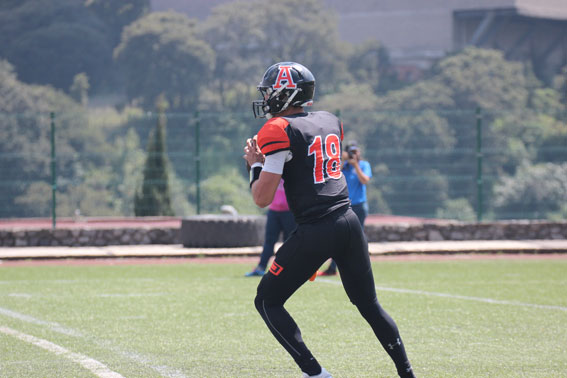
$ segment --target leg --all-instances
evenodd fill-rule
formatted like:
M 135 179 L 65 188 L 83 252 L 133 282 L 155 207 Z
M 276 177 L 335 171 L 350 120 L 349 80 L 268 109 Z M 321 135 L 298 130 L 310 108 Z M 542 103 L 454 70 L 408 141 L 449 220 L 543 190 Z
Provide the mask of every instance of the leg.
M 334 259 L 330 259 L 330 261 L 329 265 L 325 271 L 319 273 L 322 275 L 325 276 L 331 276 L 336 275 L 337 271 L 337 264 Z
M 358 218 L 360 223 L 363 228 L 365 220 L 365 219 L 368 213 L 368 206 L 366 202 L 364 202 L 356 205 L 352 205 L 352 209 Z M 329 266 L 325 272 L 324 275 L 332 275 L 336 274 L 337 268 L 337 263 L 332 258 Z
M 280 227 L 278 223 L 277 214 L 274 210 L 268 210 L 265 234 L 265 238 L 263 246 L 263 249 L 258 267 L 264 270 L 266 269 L 269 259 L 273 256 L 274 252 L 274 246 L 277 241 L 279 237 L 280 231 Z
M 280 213 L 279 214 L 280 223 L 282 230 L 283 228 L 283 241 L 287 240 L 293 231 L 297 226 L 292 212 L 290 211 L 285 211 Z
M 354 213 L 351 212 L 345 216 L 351 230 L 350 244 L 344 253 L 335 258 L 341 272 L 341 280 L 351 302 L 356 305 L 360 313 L 370 325 L 379 341 L 393 361 L 400 377 L 414 377 L 411 366 L 406 354 L 404 345 L 395 322 L 380 305 L 377 299 L 375 286 L 368 251 L 368 245 L 360 224 Z
M 337 269 L 337 265 L 335 261 L 332 258 L 329 265 L 329 266 L 326 271 L 326 273 L 330 275 L 333 274 L 333 275 L 335 274 Z
M 368 213 L 368 207 L 366 202 L 363 203 L 355 205 L 351 205 L 353 210 L 357 216 L 361 225 L 363 226 L 365 221 L 365 219 Z M 325 272 L 326 275 L 332 275 L 336 274 L 337 268 L 337 264 L 332 258 L 329 266 Z
M 352 205 L 352 208 L 359 220 L 360 224 L 364 227 L 365 220 L 368 214 L 368 206 L 367 202 L 363 202 L 363 203 Z
M 399 376 L 402 377 L 414 377 L 411 365 L 406 354 L 405 348 L 400 336 L 396 323 L 380 305 L 377 299 L 374 302 L 363 305 L 356 305 L 360 313 L 370 325 L 379 341 L 394 362 Z
M 311 277 L 321 263 L 325 261 L 329 256 L 323 248 L 319 249 L 314 244 L 320 235 L 310 224 L 309 226 L 299 226 L 279 249 L 274 262 L 268 273 L 262 279 L 258 287 L 257 294 L 254 302 L 257 310 L 274 336 L 292 357 L 303 372 L 312 375 L 321 373 L 321 367 L 303 341 L 300 330 L 291 316 L 284 308 L 284 304 L 293 293 Z

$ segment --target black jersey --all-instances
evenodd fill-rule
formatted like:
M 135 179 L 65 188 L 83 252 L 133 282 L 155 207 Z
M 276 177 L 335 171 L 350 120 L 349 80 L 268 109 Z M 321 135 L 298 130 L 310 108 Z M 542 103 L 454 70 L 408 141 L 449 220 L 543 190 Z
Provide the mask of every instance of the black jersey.
M 315 112 L 295 114 L 290 116 L 273 118 L 266 122 L 258 134 L 258 144 L 262 152 L 267 155 L 286 150 L 290 150 L 293 158 L 285 164 L 282 176 L 288 203 L 297 223 L 307 223 L 315 221 L 341 208 L 349 206 L 348 188 L 344 177 L 341 171 L 341 147 L 343 136 L 342 124 L 338 118 L 329 112 L 320 111 Z

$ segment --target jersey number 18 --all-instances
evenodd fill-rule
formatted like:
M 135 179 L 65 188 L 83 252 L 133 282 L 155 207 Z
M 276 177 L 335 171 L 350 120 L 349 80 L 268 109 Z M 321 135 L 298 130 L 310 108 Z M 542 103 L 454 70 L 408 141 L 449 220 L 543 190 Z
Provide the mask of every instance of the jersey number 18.
M 316 184 L 325 182 L 327 178 L 337 179 L 341 177 L 340 157 L 340 138 L 335 134 L 328 134 L 325 138 L 324 144 L 321 135 L 317 135 L 309 146 L 308 151 L 308 156 L 314 155 L 313 177 Z

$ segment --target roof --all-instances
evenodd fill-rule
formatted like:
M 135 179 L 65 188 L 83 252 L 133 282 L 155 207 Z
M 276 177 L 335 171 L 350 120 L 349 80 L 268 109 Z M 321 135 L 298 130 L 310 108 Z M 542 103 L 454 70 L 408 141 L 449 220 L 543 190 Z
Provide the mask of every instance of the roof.
M 518 14 L 525 16 L 531 17 L 552 19 L 561 20 L 567 20 L 567 1 L 563 0 L 517 0 L 516 8 L 517 7 Z

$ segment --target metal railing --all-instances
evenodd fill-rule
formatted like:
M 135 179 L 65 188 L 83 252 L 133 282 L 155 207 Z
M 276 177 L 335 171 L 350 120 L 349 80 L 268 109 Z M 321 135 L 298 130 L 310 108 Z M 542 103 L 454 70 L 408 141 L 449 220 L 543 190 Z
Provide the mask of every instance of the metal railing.
M 368 187 L 370 212 L 430 218 L 447 217 L 476 221 L 512 218 L 538 219 L 563 206 L 560 198 L 540 198 L 541 204 L 515 210 L 504 210 L 496 196 L 506 177 L 512 177 L 520 165 L 550 163 L 559 165 L 567 163 L 567 131 L 554 139 L 536 135 L 539 125 L 527 125 L 526 130 L 537 130 L 530 134 L 509 135 L 501 128 L 507 113 L 473 110 L 432 110 L 409 112 L 340 112 L 345 131 L 345 142 L 355 138 L 362 147 L 363 159 L 368 160 L 373 168 L 373 178 Z M 109 119 L 93 114 L 0 114 L 0 132 L 3 138 L 15 138 L 12 145 L 5 140 L 0 151 L 0 218 L 52 217 L 54 228 L 57 217 L 89 216 L 134 216 L 134 197 L 142 182 L 148 138 L 157 121 L 157 113 L 145 113 L 119 120 Z M 167 113 L 167 133 L 166 144 L 170 170 L 169 189 L 175 214 L 181 216 L 205 213 L 219 213 L 221 204 L 233 205 L 241 214 L 260 214 L 249 197 L 246 172 L 242 158 L 244 140 L 259 131 L 262 120 L 255 120 L 247 113 L 199 112 L 190 113 Z M 562 123 L 563 115 L 555 115 L 556 122 Z M 525 122 L 539 119 L 536 115 Z M 537 208 L 551 209 L 548 213 Z

